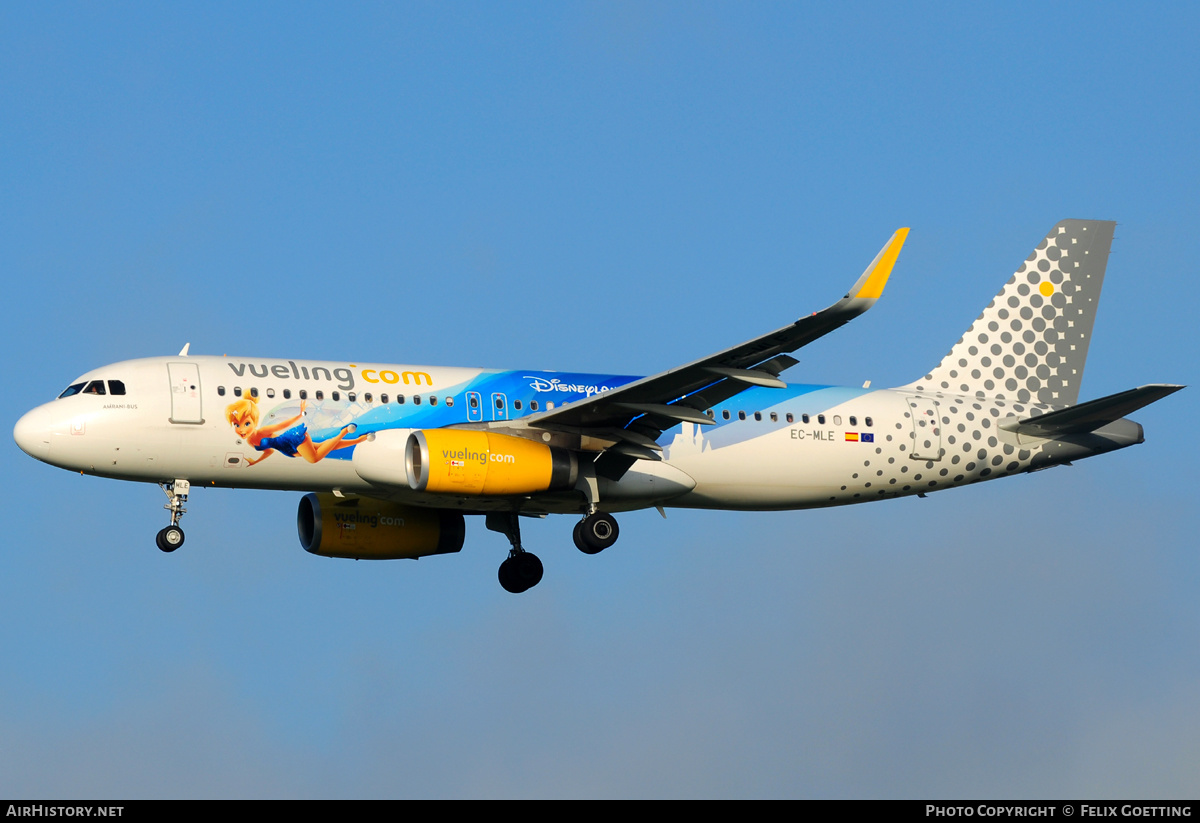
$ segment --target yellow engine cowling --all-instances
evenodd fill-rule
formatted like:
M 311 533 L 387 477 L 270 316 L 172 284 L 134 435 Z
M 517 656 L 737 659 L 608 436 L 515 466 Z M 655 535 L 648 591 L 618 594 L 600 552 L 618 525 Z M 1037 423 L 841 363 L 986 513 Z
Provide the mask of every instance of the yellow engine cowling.
M 356 559 L 415 559 L 425 556 L 459 552 L 464 544 L 465 525 L 462 513 L 405 506 L 367 497 L 337 497 L 331 494 L 309 493 L 301 499 L 298 512 L 298 531 L 302 547 L 310 553 L 323 556 Z
M 416 431 L 409 436 L 405 451 L 405 465 L 408 482 L 412 489 L 423 492 L 470 495 L 511 495 L 572 489 L 578 476 L 578 461 L 573 452 L 522 438 L 479 430 L 436 429 Z

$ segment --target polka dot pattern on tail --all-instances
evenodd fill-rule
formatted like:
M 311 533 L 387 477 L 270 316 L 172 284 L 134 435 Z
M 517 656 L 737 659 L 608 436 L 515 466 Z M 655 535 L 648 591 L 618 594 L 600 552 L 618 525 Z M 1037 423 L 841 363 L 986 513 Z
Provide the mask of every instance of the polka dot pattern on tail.
M 1052 229 L 935 369 L 907 387 L 919 392 L 938 392 L 1068 406 L 1078 401 L 1079 390 L 1115 224 L 1108 221 L 1063 220 Z

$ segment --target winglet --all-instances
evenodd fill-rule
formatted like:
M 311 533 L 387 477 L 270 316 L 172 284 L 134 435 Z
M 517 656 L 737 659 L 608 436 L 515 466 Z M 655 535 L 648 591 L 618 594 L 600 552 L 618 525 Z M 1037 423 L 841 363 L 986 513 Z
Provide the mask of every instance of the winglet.
M 184 344 L 184 346 L 181 350 L 178 356 L 188 356 L 190 346 L 190 342 Z
M 846 296 L 853 299 L 877 299 L 882 293 L 910 229 L 906 227 L 897 230 L 877 255 Z

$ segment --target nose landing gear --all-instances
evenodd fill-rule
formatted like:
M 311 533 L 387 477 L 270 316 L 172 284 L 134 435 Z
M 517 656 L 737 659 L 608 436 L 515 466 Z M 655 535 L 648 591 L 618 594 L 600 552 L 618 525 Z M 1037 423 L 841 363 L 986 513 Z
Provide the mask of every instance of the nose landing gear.
M 167 553 L 172 552 L 183 544 L 185 536 L 181 528 L 177 526 L 168 526 L 159 531 L 156 537 L 156 543 L 159 549 Z
M 156 537 L 156 543 L 159 549 L 165 552 L 173 552 L 183 544 L 185 537 L 183 530 L 178 526 L 178 521 L 186 511 L 183 505 L 187 500 L 190 489 L 189 480 L 177 479 L 170 483 L 159 483 L 168 498 L 168 503 L 163 507 L 171 511 L 171 524 L 159 531 Z

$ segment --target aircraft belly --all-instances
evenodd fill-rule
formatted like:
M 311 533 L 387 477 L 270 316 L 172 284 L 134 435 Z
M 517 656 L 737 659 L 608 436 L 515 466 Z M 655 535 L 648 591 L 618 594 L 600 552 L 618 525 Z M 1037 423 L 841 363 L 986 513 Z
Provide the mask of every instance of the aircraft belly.
M 670 463 L 695 479 L 696 489 L 674 501 L 671 505 L 749 509 L 803 508 L 830 504 L 860 472 L 864 461 L 877 456 L 869 444 L 845 441 L 845 431 L 821 430 L 821 438 L 801 439 L 793 426 L 749 440 L 700 453 L 671 455 Z
M 611 481 L 603 478 L 599 479 L 600 499 L 604 501 L 616 500 L 632 503 L 640 502 L 645 506 L 679 497 L 695 488 L 697 482 L 680 468 L 662 461 L 639 461 L 617 481 Z
M 281 461 L 268 465 L 273 461 L 247 468 L 243 462 L 242 466 L 205 472 L 205 481 L 212 485 L 230 487 L 272 489 L 295 491 L 321 491 L 337 489 L 347 493 L 371 495 L 376 489 L 361 479 L 347 461 L 326 461 L 321 465 L 310 465 L 301 460 Z
M 856 392 L 841 402 L 822 407 L 815 395 L 807 401 L 814 407 L 802 414 L 783 406 L 772 408 L 779 421 L 741 419 L 711 429 L 684 425 L 664 447 L 669 462 L 696 480 L 696 489 L 672 501 L 671 506 L 749 509 L 791 509 L 836 505 L 896 494 L 901 486 L 902 468 L 916 462 L 906 453 L 911 439 L 895 423 L 903 418 L 905 403 L 901 396 L 891 391 Z
M 758 509 L 790 509 L 842 505 L 923 493 L 1052 466 L 1141 442 L 1141 428 L 1131 420 L 1119 420 L 1095 432 L 1029 442 L 997 425 L 1006 415 L 1026 413 L 1023 405 L 979 398 L 941 395 L 921 397 L 886 391 L 874 400 L 872 430 L 792 426 L 710 449 L 701 433 L 693 446 L 688 438 L 675 438 L 689 447 L 671 449 L 670 462 L 696 479 L 696 489 L 670 502 L 675 507 Z M 828 420 L 836 419 L 832 409 L 824 413 Z M 844 407 L 839 416 L 850 419 Z

